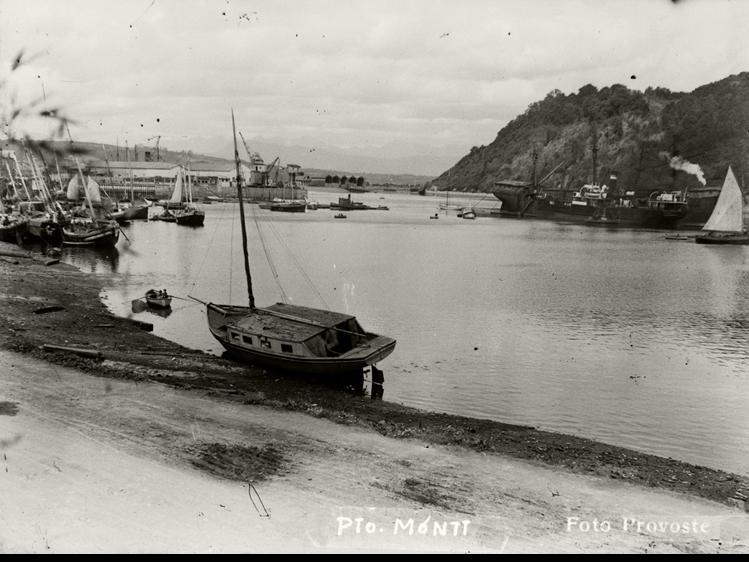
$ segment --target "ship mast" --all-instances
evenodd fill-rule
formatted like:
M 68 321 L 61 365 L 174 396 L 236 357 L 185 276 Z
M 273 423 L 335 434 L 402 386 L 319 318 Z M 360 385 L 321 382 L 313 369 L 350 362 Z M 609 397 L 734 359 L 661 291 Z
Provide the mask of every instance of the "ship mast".
M 242 179 L 240 169 L 240 160 L 237 145 L 235 122 L 234 114 L 232 108 L 232 120 L 234 147 L 234 153 L 236 172 L 237 191 L 239 203 L 240 219 L 242 238 L 242 246 L 244 261 L 245 272 L 247 283 L 249 306 L 251 310 L 255 310 L 255 303 L 252 286 L 252 281 L 250 272 L 245 219 L 244 210 L 242 188 Z

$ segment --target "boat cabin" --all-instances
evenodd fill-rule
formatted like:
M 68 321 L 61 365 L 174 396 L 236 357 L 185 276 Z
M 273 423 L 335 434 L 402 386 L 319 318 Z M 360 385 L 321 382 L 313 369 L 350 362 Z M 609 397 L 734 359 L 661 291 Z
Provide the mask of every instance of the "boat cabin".
M 231 344 L 240 348 L 274 353 L 313 357 L 338 357 L 351 350 L 367 339 L 367 335 L 354 316 L 339 313 L 282 303 L 278 303 L 263 309 L 257 309 L 255 314 L 245 315 L 230 321 L 217 329 L 226 332 L 226 338 Z
M 586 184 L 581 187 L 580 190 L 574 193 L 571 203 L 573 205 L 578 205 L 582 206 L 593 205 L 607 197 L 609 188 L 606 185 L 600 186 L 596 184 Z

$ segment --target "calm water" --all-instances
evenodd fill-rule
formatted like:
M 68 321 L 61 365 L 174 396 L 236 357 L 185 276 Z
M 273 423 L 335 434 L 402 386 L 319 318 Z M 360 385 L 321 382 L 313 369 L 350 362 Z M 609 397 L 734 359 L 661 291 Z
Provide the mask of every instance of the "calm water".
M 247 210 L 254 284 L 259 306 L 282 300 L 274 270 L 290 302 L 352 312 L 366 328 L 398 338 L 396 351 L 379 366 L 385 370 L 385 399 L 426 409 L 528 425 L 582 436 L 749 475 L 749 247 L 706 247 L 690 241 L 666 240 L 663 231 L 614 231 L 581 225 L 482 217 L 472 222 L 442 213 L 438 220 L 429 220 L 441 199 L 404 194 L 353 194 L 354 200 L 391 207 L 389 211 L 348 212 L 345 220 L 332 218 L 336 211 L 320 210 L 299 214 L 270 213 L 251 205 Z M 130 302 L 152 287 L 216 302 L 246 303 L 236 204 L 205 205 L 206 227 L 197 230 L 159 222 L 137 222 L 124 229 L 131 242 L 121 239 L 115 256 L 77 249 L 65 251 L 65 259 L 86 270 L 115 273 L 104 298 L 117 314 L 130 314 Z M 145 312 L 136 316 L 154 322 L 156 333 L 192 347 L 221 353 L 206 327 L 203 308 L 188 300 L 174 300 L 172 314 L 164 318 Z M 339 193 L 311 193 L 320 202 L 335 201 Z

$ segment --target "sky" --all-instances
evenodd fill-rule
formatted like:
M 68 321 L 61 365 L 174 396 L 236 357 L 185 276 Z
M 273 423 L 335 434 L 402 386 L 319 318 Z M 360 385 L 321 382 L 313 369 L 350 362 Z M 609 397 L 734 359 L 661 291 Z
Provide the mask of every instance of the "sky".
M 315 164 L 319 154 L 357 154 L 371 158 L 370 166 L 384 168 L 389 164 L 411 169 L 387 170 L 438 175 L 474 147 L 491 143 L 501 128 L 554 88 L 568 94 L 589 83 L 601 87 L 617 83 L 639 90 L 656 85 L 683 92 L 749 69 L 749 0 L 403 0 L 0 0 L 0 76 L 6 80 L 2 94 L 6 108 L 9 95 L 25 101 L 45 96 L 49 107 L 58 107 L 75 122 L 70 131 L 75 140 L 125 145 L 152 144 L 159 135 L 161 147 L 223 155 L 231 146 L 230 109 L 234 107 L 238 126 L 252 146 L 301 146 L 296 155 L 303 167 Z M 47 136 L 51 124 L 20 120 L 14 127 L 37 136 Z M 13 73 L 10 64 L 21 49 L 31 59 Z M 277 155 L 263 154 L 268 162 Z

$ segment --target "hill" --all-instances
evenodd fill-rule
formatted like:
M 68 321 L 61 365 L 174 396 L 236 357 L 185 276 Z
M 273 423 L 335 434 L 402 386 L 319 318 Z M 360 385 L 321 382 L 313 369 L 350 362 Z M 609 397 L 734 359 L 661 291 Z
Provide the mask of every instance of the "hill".
M 567 94 L 554 90 L 504 127 L 490 145 L 473 148 L 451 168 L 432 182 L 441 189 L 449 188 L 464 191 L 490 191 L 496 180 L 532 181 L 534 152 L 537 158 L 536 177 L 539 181 L 549 174 L 541 186 L 550 189 L 571 189 L 593 180 L 593 156 L 596 152 L 596 180 L 606 182 L 612 173 L 617 173 L 620 188 L 646 194 L 656 189 L 694 187 L 702 185 L 700 171 L 709 184 L 721 183 L 729 163 L 743 186 L 749 166 L 749 73 L 745 72 L 698 88 L 690 93 L 672 92 L 664 88 L 649 88 L 642 92 L 617 84 L 599 89 L 591 85 L 582 86 L 576 93 Z

